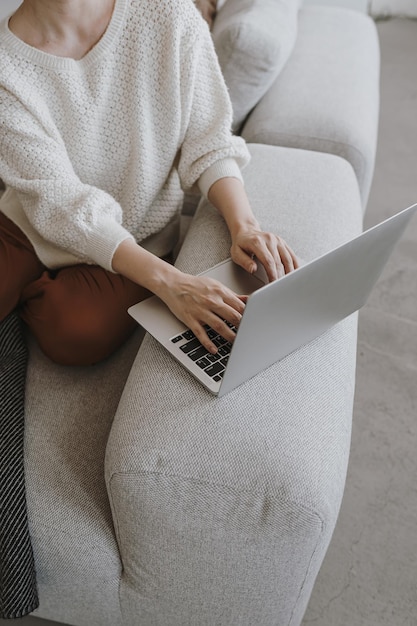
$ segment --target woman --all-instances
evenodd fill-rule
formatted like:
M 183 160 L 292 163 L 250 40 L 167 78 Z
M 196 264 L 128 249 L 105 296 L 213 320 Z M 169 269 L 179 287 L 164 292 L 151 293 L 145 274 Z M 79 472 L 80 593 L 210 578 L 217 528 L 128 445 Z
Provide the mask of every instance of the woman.
M 297 257 L 281 237 L 262 231 L 251 210 L 239 171 L 250 159 L 243 139 L 231 136 L 231 107 L 212 45 L 208 27 L 189 0 L 25 0 L 13 16 L 0 26 L 0 177 L 6 182 L 6 191 L 0 202 L 0 321 L 17 307 L 45 353 L 56 362 L 66 364 L 91 364 L 109 356 L 129 335 L 136 326 L 125 310 L 151 292 L 157 294 L 211 352 L 217 351 L 203 328 L 206 323 L 232 342 L 234 334 L 223 320 L 238 325 L 244 309 L 244 299 L 212 279 L 184 274 L 165 260 L 172 250 L 184 190 L 197 186 L 223 216 L 231 233 L 231 258 L 249 272 L 256 270 L 255 258 L 264 266 L 271 281 L 297 267 Z

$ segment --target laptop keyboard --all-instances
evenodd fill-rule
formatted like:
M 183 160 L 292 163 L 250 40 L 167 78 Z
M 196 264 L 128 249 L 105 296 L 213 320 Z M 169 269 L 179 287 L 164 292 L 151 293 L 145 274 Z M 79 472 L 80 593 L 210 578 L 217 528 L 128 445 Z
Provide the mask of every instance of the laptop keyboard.
M 185 354 L 212 379 L 218 383 L 222 380 L 229 357 L 232 346 L 233 345 L 206 324 L 205 329 L 211 341 L 217 346 L 218 350 L 216 354 L 211 354 L 199 341 L 190 329 L 181 334 L 171 338 L 171 342 L 177 344 L 180 350 Z M 227 322 L 225 323 L 236 333 L 236 327 Z

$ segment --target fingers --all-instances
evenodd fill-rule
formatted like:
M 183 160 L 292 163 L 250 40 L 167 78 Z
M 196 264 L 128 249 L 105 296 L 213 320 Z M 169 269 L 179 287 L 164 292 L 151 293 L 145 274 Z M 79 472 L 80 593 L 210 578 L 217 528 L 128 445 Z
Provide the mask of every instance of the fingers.
M 262 264 L 270 281 L 275 280 L 291 272 L 299 267 L 299 260 L 295 254 L 282 238 L 271 233 L 261 232 L 257 231 L 236 244 L 236 246 L 232 246 L 232 256 L 235 261 L 250 273 L 256 272 L 257 266 L 254 256 Z
M 257 256 L 259 260 L 263 265 L 270 281 L 278 279 L 293 269 L 289 260 L 289 256 L 285 247 L 278 238 L 268 233 L 267 232 L 260 242 L 259 249 Z
M 223 295 L 223 300 L 219 302 L 213 302 L 207 305 L 207 309 L 203 313 L 200 320 L 195 325 L 195 329 L 191 329 L 205 348 L 213 354 L 217 352 L 218 346 L 212 340 L 210 331 L 207 332 L 207 326 L 227 341 L 232 343 L 235 338 L 235 332 L 230 326 L 238 327 L 244 311 L 245 305 L 243 300 L 231 292 L 227 291 Z
M 248 253 L 240 247 L 236 246 L 234 250 L 232 246 L 232 255 L 233 261 L 244 269 L 249 273 L 253 274 L 257 269 L 257 265 L 255 259 L 255 254 L 250 254 Z
M 235 337 L 235 333 L 230 326 L 238 326 L 245 308 L 245 297 L 237 295 L 219 282 L 209 278 L 192 276 L 179 273 L 177 277 L 178 281 L 170 285 L 170 288 L 160 295 L 176 316 L 188 326 L 206 349 L 213 353 L 217 353 L 217 347 L 211 340 L 207 333 L 207 327 L 211 328 L 226 340 L 232 342 Z
M 202 325 L 201 323 L 196 325 L 192 330 L 200 342 L 210 353 L 215 354 L 218 350 L 219 345 L 223 345 L 228 342 L 233 343 L 236 333 L 220 318 L 216 316 L 213 316 L 210 323 Z M 216 335 L 224 338 L 219 341 L 216 337 Z
M 292 251 L 290 247 L 279 237 L 277 237 L 278 241 L 278 245 L 277 248 L 280 259 L 285 273 L 288 273 L 296 269 L 297 261 L 295 255 Z

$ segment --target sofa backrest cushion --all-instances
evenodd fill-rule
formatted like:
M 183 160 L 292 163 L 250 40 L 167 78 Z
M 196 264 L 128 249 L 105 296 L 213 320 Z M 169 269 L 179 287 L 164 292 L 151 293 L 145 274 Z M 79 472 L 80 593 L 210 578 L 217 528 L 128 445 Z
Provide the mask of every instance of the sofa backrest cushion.
M 234 114 L 233 125 L 235 131 L 239 130 L 247 115 L 271 86 L 291 54 L 296 38 L 299 0 L 226 0 L 219 10 L 213 24 L 212 35 L 215 47 L 232 102 Z

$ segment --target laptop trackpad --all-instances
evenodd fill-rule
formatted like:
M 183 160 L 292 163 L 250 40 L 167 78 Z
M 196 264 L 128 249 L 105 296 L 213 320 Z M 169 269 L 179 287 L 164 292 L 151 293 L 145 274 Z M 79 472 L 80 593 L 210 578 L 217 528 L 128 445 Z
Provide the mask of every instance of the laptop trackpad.
M 200 274 L 208 276 L 217 280 L 232 290 L 238 295 L 249 295 L 256 290 L 263 286 L 268 281 L 264 270 L 260 263 L 258 263 L 258 269 L 256 273 L 252 275 L 247 272 L 242 268 L 234 263 L 231 259 L 225 261 Z

